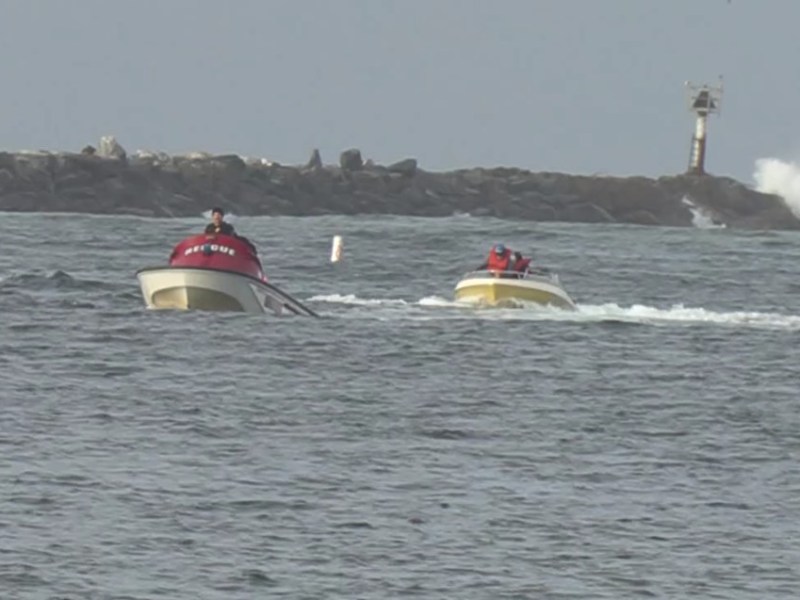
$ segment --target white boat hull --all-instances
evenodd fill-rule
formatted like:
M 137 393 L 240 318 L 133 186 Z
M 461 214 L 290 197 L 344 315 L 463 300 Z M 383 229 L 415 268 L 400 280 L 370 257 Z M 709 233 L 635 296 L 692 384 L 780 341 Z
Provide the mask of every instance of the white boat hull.
M 263 313 L 317 315 L 292 297 L 270 284 L 248 276 L 226 271 L 201 268 L 164 267 L 143 269 L 136 273 L 147 308 L 156 309 L 202 310 L 219 311 L 233 311 L 259 314 Z

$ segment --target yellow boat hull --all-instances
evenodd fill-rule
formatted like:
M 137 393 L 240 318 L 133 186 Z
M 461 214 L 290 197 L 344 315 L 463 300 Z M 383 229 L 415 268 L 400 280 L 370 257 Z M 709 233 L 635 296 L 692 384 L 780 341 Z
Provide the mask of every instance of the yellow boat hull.
M 566 292 L 559 284 L 557 278 L 547 277 L 527 277 L 518 279 L 512 278 L 497 277 L 491 274 L 477 274 L 473 273 L 458 282 L 455 291 L 455 300 L 485 306 L 517 306 L 521 304 L 534 304 L 572 310 L 576 309 L 575 304 Z

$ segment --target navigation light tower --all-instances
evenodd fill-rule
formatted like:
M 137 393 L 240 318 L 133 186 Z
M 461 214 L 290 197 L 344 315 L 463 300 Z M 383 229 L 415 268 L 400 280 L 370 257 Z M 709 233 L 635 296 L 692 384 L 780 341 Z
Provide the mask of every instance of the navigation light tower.
M 719 114 L 723 89 L 721 76 L 719 86 L 695 85 L 689 81 L 685 82 L 689 97 L 689 109 L 696 114 L 696 126 L 692 141 L 688 171 L 689 174 L 705 175 L 705 161 L 707 130 L 707 117 L 711 114 Z

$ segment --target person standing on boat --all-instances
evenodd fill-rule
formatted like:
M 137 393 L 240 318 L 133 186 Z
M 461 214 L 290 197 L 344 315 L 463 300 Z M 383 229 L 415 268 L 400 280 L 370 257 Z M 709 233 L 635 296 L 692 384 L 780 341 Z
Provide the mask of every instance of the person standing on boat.
M 511 250 L 507 248 L 501 243 L 494 246 L 490 252 L 486 262 L 478 268 L 480 270 L 501 271 L 505 271 L 509 269 L 511 265 Z
M 219 234 L 232 236 L 236 235 L 232 225 L 224 221 L 224 212 L 222 208 L 214 207 L 211 214 L 212 222 L 207 225 L 205 229 L 205 234 L 209 235 L 212 234 Z

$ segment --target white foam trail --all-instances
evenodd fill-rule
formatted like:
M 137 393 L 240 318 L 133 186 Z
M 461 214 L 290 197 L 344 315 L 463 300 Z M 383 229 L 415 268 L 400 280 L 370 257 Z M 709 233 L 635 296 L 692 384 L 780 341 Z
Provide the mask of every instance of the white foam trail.
M 418 302 L 419 306 L 436 307 L 461 307 L 465 305 L 439 296 L 430 296 L 421 298 Z
M 774 158 L 763 158 L 756 161 L 755 165 L 756 169 L 753 176 L 756 183 L 756 190 L 763 193 L 779 195 L 794 215 L 800 218 L 800 165 Z
M 586 320 L 614 320 L 652 324 L 663 323 L 708 323 L 726 325 L 800 330 L 800 316 L 750 311 L 717 312 L 698 307 L 686 307 L 680 304 L 664 309 L 643 305 L 633 305 L 626 308 L 613 303 L 599 305 L 579 305 L 577 315 Z
M 313 296 L 307 300 L 312 301 L 339 304 L 366 306 L 385 306 L 389 305 L 394 306 L 405 306 L 409 304 L 407 301 L 400 299 L 368 299 L 360 298 L 353 294 L 342 295 L 340 294 L 332 294 L 328 295 L 323 295 Z
M 750 311 L 717 312 L 700 307 L 688 307 L 678 304 L 665 308 L 636 304 L 626 307 L 613 303 L 594 305 L 579 305 L 576 311 L 537 306 L 527 306 L 523 308 L 476 308 L 469 304 L 454 301 L 438 296 L 426 296 L 415 302 L 401 299 L 377 298 L 367 299 L 352 295 L 331 294 L 311 297 L 309 301 L 379 308 L 403 307 L 407 308 L 399 318 L 417 319 L 466 319 L 586 322 L 623 322 L 653 325 L 664 325 L 672 323 L 695 324 L 714 324 L 724 326 L 790 330 L 800 330 L 800 316 Z M 416 307 L 430 309 L 423 313 L 411 310 Z
M 713 229 L 726 228 L 726 224 L 722 223 L 716 223 L 713 218 L 705 208 L 697 206 L 689 197 L 684 196 L 682 199 L 683 204 L 688 207 L 693 216 L 692 221 L 693 226 L 699 229 Z

